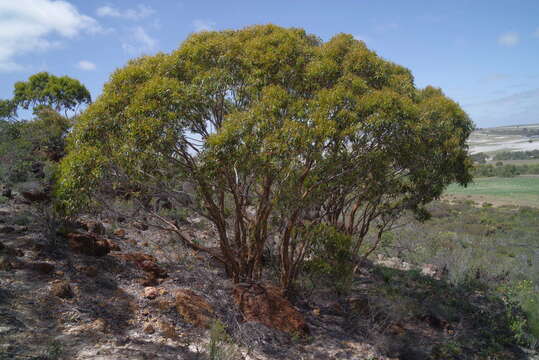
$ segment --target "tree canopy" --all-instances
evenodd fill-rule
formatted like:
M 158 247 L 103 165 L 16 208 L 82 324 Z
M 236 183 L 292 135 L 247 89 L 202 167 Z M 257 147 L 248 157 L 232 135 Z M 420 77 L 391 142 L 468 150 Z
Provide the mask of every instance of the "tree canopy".
M 379 57 L 351 35 L 339 34 L 325 42 L 301 29 L 265 25 L 236 30 L 194 33 L 173 53 L 139 58 L 113 73 L 102 94 L 81 116 L 68 140 L 68 154 L 61 164 L 56 192 L 59 207 L 69 214 L 89 205 L 98 205 L 99 193 L 112 189 L 133 189 L 133 196 L 141 198 L 164 192 L 172 198 L 181 194 L 181 183 L 187 181 L 195 186 L 199 200 L 191 209 L 213 222 L 219 235 L 219 251 L 191 239 L 177 223 L 146 206 L 148 213 L 164 228 L 174 232 L 189 246 L 208 252 L 225 264 L 227 271 L 236 281 L 258 279 L 262 273 L 262 252 L 269 247 L 279 255 L 281 286 L 290 287 L 312 242 L 306 229 L 313 224 L 325 224 L 354 238 L 353 252 L 367 254 L 373 250 L 364 243 L 365 238 L 372 235 L 374 247 L 402 212 L 408 209 L 425 218 L 424 205 L 439 196 L 450 182 L 469 183 L 472 163 L 467 154 L 466 140 L 474 126 L 461 107 L 435 88 L 416 89 L 410 70 Z
M 58 77 L 45 72 L 40 72 L 29 77 L 28 81 L 20 81 L 14 84 L 13 98 L 9 100 L 0 100 L 0 118 L 15 118 L 18 107 L 27 110 L 39 106 L 47 106 L 58 112 L 63 112 L 66 116 L 69 111 L 77 113 L 81 105 L 89 105 L 91 101 L 91 96 L 88 90 L 78 80 L 65 76 Z
M 65 76 L 59 77 L 43 72 L 31 75 L 27 82 L 17 82 L 14 87 L 14 94 L 12 99 L 0 100 L 0 175 L 0 181 L 8 183 L 25 181 L 32 177 L 32 166 L 35 168 L 37 162 L 50 160 L 56 162 L 64 155 L 65 137 L 82 106 L 91 103 L 90 92 L 78 80 Z M 32 110 L 33 118 L 22 120 L 18 113 L 19 109 Z

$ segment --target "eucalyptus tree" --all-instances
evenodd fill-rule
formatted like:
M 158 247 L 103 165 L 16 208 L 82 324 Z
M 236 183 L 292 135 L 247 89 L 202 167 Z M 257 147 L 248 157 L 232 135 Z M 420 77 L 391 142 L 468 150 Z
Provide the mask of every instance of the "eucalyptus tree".
M 58 77 L 45 72 L 40 72 L 29 77 L 27 81 L 15 82 L 12 99 L 0 100 L 0 160 L 0 181 L 9 183 L 27 180 L 32 173 L 32 166 L 36 161 L 47 160 L 58 161 L 64 154 L 65 137 L 73 122 L 84 106 L 88 105 L 91 101 L 90 93 L 78 80 L 65 76 Z M 29 115 L 28 111 L 32 111 L 33 115 Z
M 68 153 L 61 164 L 56 191 L 59 208 L 70 215 L 90 206 L 103 206 L 101 194 L 110 194 L 112 189 L 120 189 L 141 200 L 153 194 L 166 192 L 170 198 L 181 197 L 181 183 L 187 181 L 195 186 L 199 201 L 191 209 L 212 222 L 218 234 L 218 249 L 191 238 L 182 226 L 148 206 L 144 208 L 160 228 L 175 232 L 189 247 L 207 252 L 223 263 L 229 275 L 236 281 L 258 281 L 263 271 L 262 253 L 268 247 L 276 251 L 280 261 L 280 282 L 285 289 L 290 287 L 311 244 L 307 229 L 312 224 L 327 224 L 353 237 L 355 252 L 363 251 L 365 236 L 375 233 L 375 247 L 382 235 L 407 208 L 422 217 L 427 216 L 423 206 L 440 195 L 449 182 L 467 184 L 470 180 L 471 163 L 465 142 L 474 125 L 459 106 L 435 88 L 417 89 L 409 70 L 379 57 L 351 35 L 339 34 L 325 42 L 301 29 L 264 25 L 235 30 L 194 33 L 173 53 L 137 58 L 113 73 L 102 94 L 81 116 L 69 138 Z
M 76 79 L 66 76 L 57 76 L 44 72 L 40 72 L 29 77 L 28 81 L 20 81 L 14 84 L 13 98 L 11 101 L 16 107 L 28 110 L 37 106 L 46 106 L 51 108 L 58 112 L 62 112 L 65 117 L 68 117 L 69 112 L 77 114 L 82 106 L 90 104 L 91 100 L 91 96 L 87 88 Z

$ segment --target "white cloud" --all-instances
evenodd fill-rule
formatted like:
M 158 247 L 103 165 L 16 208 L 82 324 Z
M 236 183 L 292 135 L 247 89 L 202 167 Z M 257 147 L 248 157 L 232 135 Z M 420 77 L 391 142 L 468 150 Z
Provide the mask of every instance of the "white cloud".
M 95 70 L 96 69 L 96 65 L 90 61 L 82 60 L 77 63 L 77 67 L 82 70 L 89 71 Z
M 111 17 L 122 18 L 132 20 L 139 20 L 145 18 L 154 14 L 155 10 L 148 6 L 142 4 L 138 4 L 136 8 L 121 10 L 108 5 L 99 7 L 96 11 L 97 15 L 101 17 Z
M 210 31 L 214 30 L 216 23 L 212 21 L 199 19 L 195 19 L 192 24 L 195 29 L 196 32 L 205 31 Z
M 157 40 L 151 37 L 141 26 L 137 26 L 131 30 L 131 34 L 122 44 L 122 48 L 127 52 L 131 54 L 137 54 L 148 53 L 154 51 L 157 45 Z
M 516 45 L 519 43 L 520 39 L 518 33 L 514 32 L 508 32 L 503 34 L 498 37 L 498 43 L 503 46 L 511 47 Z
M 75 7 L 66 1 L 38 0 L 0 0 L 0 71 L 9 72 L 23 69 L 23 66 L 17 63 L 15 57 L 27 53 L 46 50 L 62 44 L 57 38 L 73 38 L 82 32 L 95 33 L 103 30 L 93 18 L 79 13 Z

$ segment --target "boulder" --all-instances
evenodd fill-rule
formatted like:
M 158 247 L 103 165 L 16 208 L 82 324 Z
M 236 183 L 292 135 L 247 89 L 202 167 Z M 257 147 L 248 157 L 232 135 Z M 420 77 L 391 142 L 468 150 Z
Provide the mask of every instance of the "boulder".
M 250 321 L 259 322 L 269 327 L 283 331 L 293 335 L 302 335 L 307 334 L 309 330 L 301 313 L 293 307 L 291 303 L 285 298 L 281 289 L 271 285 L 251 284 L 237 284 L 233 290 L 234 301 L 238 306 L 246 321 Z
M 115 256 L 124 260 L 135 263 L 135 265 L 146 273 L 151 277 L 156 278 L 164 278 L 168 277 L 168 273 L 157 265 L 157 259 L 150 255 L 142 253 L 130 253 L 128 254 L 116 254 Z
M 123 229 L 117 229 L 114 231 L 114 235 L 118 237 L 121 237 L 122 238 L 126 236 L 126 231 Z
M 208 328 L 211 324 L 214 318 L 214 310 L 211 304 L 208 303 L 203 297 L 188 289 L 183 289 L 176 292 L 175 297 L 175 305 L 178 312 L 186 321 L 198 327 Z
M 108 254 L 112 250 L 113 244 L 109 241 L 105 239 L 99 237 L 93 234 L 87 233 L 84 234 L 80 233 L 67 233 L 68 245 L 71 250 L 85 255 L 92 256 L 103 256 Z
M 43 202 L 49 199 L 49 195 L 47 190 L 46 189 L 36 188 L 31 188 L 33 189 L 22 190 L 20 193 L 24 199 L 30 202 Z

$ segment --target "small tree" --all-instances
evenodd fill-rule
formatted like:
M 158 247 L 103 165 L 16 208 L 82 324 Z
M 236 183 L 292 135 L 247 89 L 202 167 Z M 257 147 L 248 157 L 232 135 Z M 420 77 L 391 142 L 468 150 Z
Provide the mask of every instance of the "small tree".
M 469 181 L 471 164 L 465 143 L 474 125 L 458 105 L 432 87 L 417 91 L 409 70 L 380 58 L 350 35 L 339 34 L 326 43 L 302 30 L 267 25 L 250 27 L 237 31 L 205 32 L 192 35 L 173 53 L 138 58 L 114 73 L 104 88 L 103 95 L 83 113 L 69 140 L 69 153 L 62 163 L 56 192 L 59 206 L 68 213 L 76 212 L 81 206 L 99 205 L 99 190 L 108 194 L 112 188 L 133 189 L 131 196 L 139 199 L 165 192 L 172 198 L 181 196 L 181 181 L 188 181 L 195 185 L 201 204 L 191 209 L 213 222 L 219 235 L 219 250 L 197 243 L 171 220 L 145 207 L 162 228 L 175 232 L 190 247 L 210 253 L 224 264 L 234 281 L 259 279 L 262 272 L 262 253 L 268 247 L 278 252 L 280 263 L 280 280 L 283 287 L 290 287 L 309 248 L 311 240 L 302 229 L 308 224 L 327 224 L 353 237 L 355 250 L 359 251 L 367 234 L 374 228 L 377 242 L 403 210 L 410 209 L 424 217 L 423 206 L 441 194 L 447 184 L 457 181 L 464 185 Z M 270 239 L 277 239 L 274 248 Z
M 33 75 L 25 82 L 16 82 L 14 88 L 14 96 L 10 103 L 20 108 L 27 109 L 37 106 L 46 106 L 58 112 L 62 112 L 66 118 L 70 112 L 77 114 L 82 106 L 90 104 L 91 98 L 89 91 L 77 80 L 66 76 L 58 77 L 45 72 L 41 72 Z M 8 102 L 5 107 L 9 109 Z
M 65 76 L 59 77 L 43 72 L 30 76 L 27 82 L 17 82 L 14 87 L 14 94 L 12 99 L 0 101 L 0 181 L 15 182 L 27 180 L 31 172 L 31 165 L 38 160 L 51 160 L 56 162 L 64 155 L 65 139 L 66 135 L 82 106 L 90 103 L 91 99 L 88 91 L 79 81 Z M 32 110 L 33 118 L 29 120 L 21 120 L 18 115 L 19 109 Z

